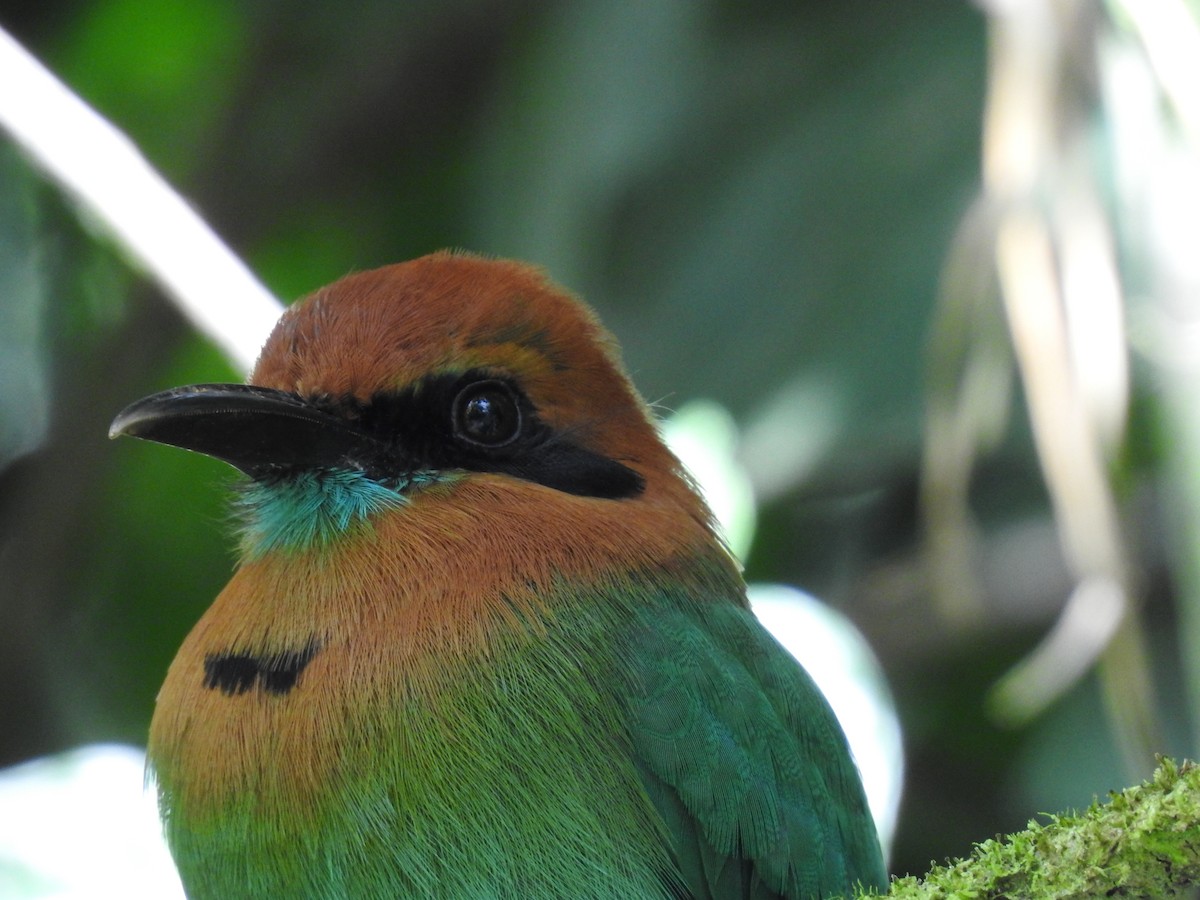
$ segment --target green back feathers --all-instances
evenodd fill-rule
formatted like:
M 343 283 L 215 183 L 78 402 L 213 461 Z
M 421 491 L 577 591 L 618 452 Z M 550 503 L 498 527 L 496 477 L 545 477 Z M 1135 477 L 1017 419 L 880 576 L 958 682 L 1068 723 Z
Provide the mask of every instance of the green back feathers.
M 856 884 L 883 886 L 886 882 L 878 839 L 846 741 L 828 705 L 809 677 L 746 609 L 723 603 L 695 605 L 668 600 L 657 609 L 646 611 L 634 645 L 634 684 L 641 686 L 628 701 L 634 750 L 645 786 L 672 834 L 677 862 L 693 898 L 850 897 Z

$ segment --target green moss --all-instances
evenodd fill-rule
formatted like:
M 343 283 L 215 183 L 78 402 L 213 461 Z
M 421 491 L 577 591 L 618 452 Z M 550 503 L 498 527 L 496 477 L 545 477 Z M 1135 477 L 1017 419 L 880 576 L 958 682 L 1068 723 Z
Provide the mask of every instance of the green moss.
M 896 898 L 935 898 L 947 900 L 1018 897 L 1040 898 L 1149 897 L 1169 896 L 1200 880 L 1200 766 L 1163 759 L 1150 782 L 1112 794 L 1106 804 L 1093 803 L 1082 815 L 1050 815 L 1045 823 L 1031 822 L 1026 831 L 978 844 L 971 858 L 934 869 L 922 879 L 908 877 L 894 881 L 888 896 Z

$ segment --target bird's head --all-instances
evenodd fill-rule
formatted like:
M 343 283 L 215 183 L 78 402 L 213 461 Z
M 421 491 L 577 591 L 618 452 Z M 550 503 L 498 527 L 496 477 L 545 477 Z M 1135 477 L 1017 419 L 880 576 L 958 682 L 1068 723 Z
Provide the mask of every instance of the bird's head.
M 594 501 L 606 504 L 673 506 L 707 528 L 707 513 L 658 435 L 649 412 L 624 373 L 616 345 L 589 309 L 528 266 L 461 254 L 438 253 L 408 262 L 349 276 L 289 307 L 276 325 L 247 384 L 204 384 L 168 390 L 136 402 L 119 414 L 109 431 L 182 447 L 224 460 L 251 477 L 241 504 L 246 512 L 245 549 L 249 556 L 323 542 L 386 509 L 447 496 L 465 484 L 489 483 L 495 489 L 523 492 L 534 505 Z

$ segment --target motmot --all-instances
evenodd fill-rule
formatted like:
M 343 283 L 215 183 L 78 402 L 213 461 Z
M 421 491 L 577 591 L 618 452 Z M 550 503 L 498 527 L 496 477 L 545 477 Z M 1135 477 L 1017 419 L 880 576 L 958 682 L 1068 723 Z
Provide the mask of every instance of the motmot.
M 183 642 L 157 698 L 147 749 L 165 833 L 187 894 L 194 900 L 245 898 L 808 898 L 843 896 L 886 883 L 880 846 L 854 761 L 830 707 L 804 670 L 762 627 L 749 609 L 743 579 L 694 483 L 661 439 L 651 412 L 629 381 L 615 341 L 590 309 L 532 266 L 456 252 L 442 252 L 343 278 L 289 307 L 270 334 L 247 383 L 182 386 L 137 401 L 118 414 L 110 431 L 211 455 L 241 471 L 233 498 L 240 553 L 234 575 Z

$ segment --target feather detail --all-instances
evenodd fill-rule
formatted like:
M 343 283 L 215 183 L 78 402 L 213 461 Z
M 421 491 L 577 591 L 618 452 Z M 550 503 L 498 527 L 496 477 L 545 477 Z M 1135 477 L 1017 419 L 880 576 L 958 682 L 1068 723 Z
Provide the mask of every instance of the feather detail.
M 186 644 L 168 677 L 162 697 L 174 714 L 156 721 L 150 748 L 169 840 L 185 882 L 198 897 L 472 897 L 553 898 L 669 897 L 678 878 L 661 821 L 639 778 L 617 687 L 624 683 L 616 638 L 632 625 L 634 605 L 648 593 L 624 579 L 602 595 L 560 582 L 539 614 L 524 604 L 522 615 L 492 622 L 486 658 L 463 659 L 416 683 L 372 657 L 361 642 L 328 642 L 313 656 L 293 690 L 283 697 L 258 688 L 231 697 L 203 687 Z
M 409 492 L 451 479 L 454 475 L 434 472 L 416 472 L 387 484 L 373 480 L 360 471 L 344 470 L 319 470 L 295 473 L 270 482 L 250 481 L 238 483 L 232 506 L 243 560 L 253 560 L 275 552 L 288 553 L 326 546 L 355 529 L 367 527 L 372 516 L 405 504 Z
M 789 898 L 851 896 L 860 881 L 881 888 L 886 882 L 878 840 L 846 741 L 826 701 L 803 669 L 765 630 L 749 612 L 734 604 L 700 603 L 677 592 L 639 613 L 640 624 L 629 642 L 632 678 L 628 705 L 634 749 L 648 792 L 671 829 L 682 876 L 693 897 Z

